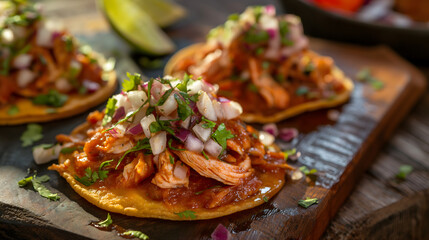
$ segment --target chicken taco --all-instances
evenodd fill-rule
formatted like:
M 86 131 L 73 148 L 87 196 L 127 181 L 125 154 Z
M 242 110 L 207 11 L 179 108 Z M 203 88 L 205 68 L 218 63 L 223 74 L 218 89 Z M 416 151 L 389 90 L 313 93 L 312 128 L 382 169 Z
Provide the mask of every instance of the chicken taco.
M 130 81 L 125 81 L 123 92 L 109 99 L 104 112 L 92 112 L 85 123 L 79 126 L 69 135 L 58 135 L 57 140 L 62 148 L 58 164 L 51 165 L 50 169 L 58 171 L 68 182 L 75 191 L 91 203 L 106 210 L 131 216 L 177 220 L 191 220 L 215 218 L 251 208 L 263 203 L 274 196 L 282 187 L 285 181 L 285 171 L 291 167 L 286 164 L 285 156 L 273 143 L 260 140 L 258 131 L 246 125 L 239 119 L 242 109 L 240 105 L 225 98 L 216 96 L 217 87 L 200 80 L 191 80 L 186 75 L 183 81 L 169 77 L 153 79 L 143 84 L 139 75 L 130 75 Z
M 306 111 L 335 106 L 347 101 L 353 88 L 353 84 L 335 64 L 332 58 L 319 55 L 315 52 L 310 50 L 308 38 L 304 36 L 300 19 L 293 15 L 276 16 L 274 6 L 258 7 L 248 7 L 241 15 L 235 14 L 231 15 L 224 25 L 212 29 L 208 35 L 206 42 L 192 45 L 176 53 L 168 63 L 165 69 L 165 73 L 173 76 L 181 76 L 184 72 L 197 77 L 203 77 L 208 83 L 220 85 L 219 95 L 229 98 L 242 104 L 244 112 L 242 116 L 243 121 L 264 123 L 279 121 Z
M 89 46 L 80 46 L 74 38 L 57 22 L 44 19 L 41 13 L 41 7 L 37 4 L 32 4 L 25 1 L 1 1 L 0 6 L 0 106 L 0 125 L 20 124 L 30 122 L 42 122 L 67 117 L 82 112 L 103 102 L 111 95 L 116 88 L 116 77 L 113 71 L 112 62 L 105 61 L 103 57 L 93 52 Z

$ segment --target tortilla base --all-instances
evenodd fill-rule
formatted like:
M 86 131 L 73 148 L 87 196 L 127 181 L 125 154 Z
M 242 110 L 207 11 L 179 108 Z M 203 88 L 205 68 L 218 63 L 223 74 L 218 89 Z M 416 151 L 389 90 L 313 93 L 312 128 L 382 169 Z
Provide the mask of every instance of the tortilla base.
M 334 67 L 333 73 L 337 78 L 341 80 L 345 88 L 344 92 L 335 96 L 333 99 L 322 99 L 308 102 L 294 106 L 278 112 L 272 115 L 268 115 L 253 113 L 243 113 L 240 117 L 243 121 L 251 123 L 265 123 L 278 122 L 283 120 L 300 114 L 309 111 L 332 107 L 340 105 L 348 100 L 354 87 L 353 81 L 349 78 L 337 67 Z M 202 43 L 198 43 L 189 46 L 179 51 L 174 55 L 171 58 L 166 65 L 164 71 L 164 75 L 171 75 L 175 77 L 182 77 L 185 72 L 175 72 L 175 65 L 183 59 L 192 56 L 199 49 L 205 44 Z
M 58 171 L 78 194 L 94 205 L 105 210 L 130 216 L 145 218 L 154 218 L 174 220 L 199 220 L 216 218 L 255 207 L 264 203 L 263 197 L 270 199 L 281 189 L 285 181 L 284 174 L 279 174 L 283 177 L 274 179 L 269 172 L 261 174 L 259 178 L 263 183 L 261 187 L 261 191 L 248 199 L 211 209 L 186 209 L 182 207 L 168 206 L 162 202 L 149 199 L 138 187 L 133 188 L 113 189 L 99 188 L 91 186 L 87 187 L 78 182 L 74 177 L 76 174 L 71 163 L 70 166 L 64 170 L 60 169 L 53 165 L 49 169 Z M 89 126 L 87 122 L 77 127 L 72 131 L 72 135 L 85 133 Z M 194 211 L 196 218 L 194 219 L 180 217 L 175 214 L 186 210 Z M 68 155 L 60 154 L 59 160 L 59 164 L 65 163 Z M 261 193 L 262 189 L 264 189 L 264 193 Z M 266 192 L 267 188 L 271 189 Z
M 16 115 L 10 115 L 7 113 L 12 104 L 9 104 L 0 108 L 0 125 L 15 125 L 33 122 L 45 122 L 65 118 L 87 111 L 87 110 L 104 102 L 116 90 L 117 86 L 116 74 L 113 70 L 109 75 L 106 85 L 102 86 L 99 90 L 91 94 L 83 95 L 76 93 L 68 95 L 68 101 L 61 107 L 57 108 L 46 106 L 33 104 L 30 99 L 20 98 L 13 104 L 18 107 L 19 111 Z M 57 112 L 51 113 L 47 113 L 47 109 L 53 109 Z

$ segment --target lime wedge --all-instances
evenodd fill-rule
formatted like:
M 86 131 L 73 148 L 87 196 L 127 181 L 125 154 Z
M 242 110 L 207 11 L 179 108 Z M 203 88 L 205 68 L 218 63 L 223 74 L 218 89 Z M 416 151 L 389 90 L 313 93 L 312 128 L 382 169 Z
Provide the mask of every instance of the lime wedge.
M 171 40 L 169 38 L 156 24 L 146 12 L 139 7 L 140 6 L 133 1 L 129 0 L 100 0 L 101 7 L 114 30 L 126 40 L 140 50 L 151 55 L 164 55 L 174 51 L 175 47 Z
M 186 11 L 184 8 L 177 4 L 168 0 L 131 0 L 136 4 L 140 6 L 152 19 L 158 26 L 162 27 L 166 27 L 174 23 L 186 15 Z

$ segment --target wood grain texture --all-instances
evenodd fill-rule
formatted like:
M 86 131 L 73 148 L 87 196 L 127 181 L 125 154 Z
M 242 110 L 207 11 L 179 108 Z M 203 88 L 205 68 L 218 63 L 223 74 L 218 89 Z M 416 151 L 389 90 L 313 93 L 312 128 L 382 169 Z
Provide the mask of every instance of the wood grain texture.
M 327 239 L 381 239 L 385 238 L 422 239 L 428 236 L 428 186 L 428 123 L 429 118 L 425 107 L 429 106 L 428 96 L 424 98 L 417 111 L 392 138 L 392 133 L 425 88 L 420 73 L 389 50 L 382 47 L 370 48 L 352 46 L 317 40 L 311 40 L 312 48 L 320 53 L 332 56 L 341 68 L 352 78 L 362 67 L 369 66 L 374 68 L 376 76 L 386 82 L 386 89 L 376 92 L 366 85 L 358 84 L 350 102 L 336 109 L 342 113 L 337 123 L 328 119 L 326 110 L 308 113 L 281 123 L 282 126 L 297 127 L 303 133 L 290 144 L 281 144 L 285 149 L 295 145 L 304 154 L 295 165 L 304 165 L 318 169 L 320 174 L 315 186 L 310 186 L 303 180 L 296 182 L 288 181 L 284 189 L 272 200 L 256 208 L 214 220 L 191 222 L 180 222 L 133 218 L 116 214 L 112 214 L 115 223 L 125 228 L 143 231 L 153 239 L 207 239 L 219 223 L 225 225 L 237 239 L 316 239 L 322 235 L 331 218 L 335 218 L 323 237 Z M 107 213 L 91 205 L 75 193 L 62 178 L 55 173 L 46 171 L 47 165 L 37 166 L 33 163 L 30 148 L 21 148 L 18 136 L 24 131 L 25 125 L 0 129 L 0 204 L 0 238 L 33 238 L 72 239 L 79 238 L 120 239 L 112 233 L 100 231 L 87 225 L 91 221 L 105 218 Z M 95 12 L 95 5 L 85 0 L 75 0 L 52 5 L 52 15 L 64 16 L 67 24 L 72 26 L 74 32 L 84 34 L 81 39 L 89 41 L 95 48 L 109 54 L 115 54 L 115 49 L 120 49 L 118 64 L 125 70 L 135 65 L 127 56 L 126 48 L 106 28 L 99 14 Z M 242 11 L 247 5 L 277 3 L 272 1 L 178 1 L 189 9 L 189 17 L 167 31 L 180 47 L 202 40 L 209 29 L 223 22 L 230 13 Z M 27 168 L 36 169 L 41 173 L 51 175 L 51 181 L 47 184 L 52 191 L 60 194 L 61 202 L 52 202 L 39 196 L 31 190 L 18 188 L 16 182 L 24 176 Z M 53 142 L 56 134 L 69 132 L 86 118 L 84 114 L 63 121 L 44 124 L 44 142 Z M 392 180 L 400 164 L 410 163 L 417 168 L 405 182 L 397 183 Z M 321 198 L 320 203 L 307 209 L 299 208 L 296 201 L 307 196 Z M 362 176 L 376 157 L 379 150 L 388 139 L 389 142 L 369 172 Z M 88 36 L 87 26 L 92 26 L 100 32 Z M 162 72 L 144 69 L 144 73 L 153 77 Z M 358 181 L 356 189 L 336 215 L 338 210 Z M 73 14 L 68 14 L 68 8 L 73 9 Z M 81 15 L 76 9 L 85 9 Z

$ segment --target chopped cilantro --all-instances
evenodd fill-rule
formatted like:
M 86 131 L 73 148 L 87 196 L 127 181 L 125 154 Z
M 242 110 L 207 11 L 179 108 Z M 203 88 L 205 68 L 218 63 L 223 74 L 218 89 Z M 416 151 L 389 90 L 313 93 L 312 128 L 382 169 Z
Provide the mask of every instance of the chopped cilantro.
M 168 145 L 170 149 L 177 151 L 185 151 L 185 149 L 180 149 L 176 148 L 171 145 L 173 140 L 174 139 L 171 139 L 168 141 Z
M 2 60 L 2 69 L 0 71 L 0 75 L 7 75 L 9 74 L 10 66 L 10 61 L 11 63 L 12 56 L 7 57 L 3 62 Z
M 376 90 L 380 90 L 384 88 L 384 83 L 378 79 L 373 76 L 369 68 L 363 68 L 361 71 L 360 70 L 356 76 L 357 80 L 371 85 L 372 88 Z
M 295 93 L 297 96 L 301 96 L 307 94 L 309 91 L 308 87 L 304 86 L 300 86 L 295 92 Z
M 57 113 L 57 109 L 52 108 L 48 108 L 44 111 L 49 114 Z
M 126 92 L 133 90 L 136 90 L 138 85 L 140 85 L 142 81 L 141 75 L 136 73 L 132 75 L 131 74 L 127 72 L 127 76 L 129 79 L 130 80 L 125 79 L 123 80 L 122 85 L 122 89 L 125 93 Z
M 147 240 L 150 238 L 147 235 L 139 231 L 129 230 L 121 234 L 127 235 L 138 238 L 142 240 Z
M 239 14 L 235 13 L 232 14 L 228 16 L 228 20 L 234 21 L 238 21 L 240 16 Z
M 212 121 L 207 119 L 204 117 L 202 117 L 202 123 L 203 121 L 206 123 L 202 124 L 202 127 L 207 129 L 209 128 L 211 129 L 215 127 L 216 125 L 216 123 Z
M 173 92 L 174 88 L 171 88 L 165 92 L 161 97 L 156 104 L 156 106 L 162 106 L 171 94 Z
M 303 73 L 307 76 L 309 76 L 315 69 L 315 64 L 314 66 L 313 62 L 309 62 L 304 68 Z
M 264 69 L 268 69 L 270 66 L 270 62 L 266 61 L 263 61 L 262 64 L 262 68 Z
M 177 85 L 176 88 L 181 91 L 186 93 L 188 92 L 187 90 L 187 86 L 190 79 L 189 75 L 185 73 L 184 76 L 184 77 L 180 84 Z
M 45 187 L 45 186 L 41 184 L 50 180 L 49 176 L 45 175 L 38 177 L 37 178 L 36 174 L 34 175 L 23 179 L 18 182 L 19 187 L 23 187 L 30 183 L 31 182 L 33 186 L 34 190 L 36 190 L 41 196 L 49 199 L 53 201 L 57 201 L 61 198 L 56 194 L 51 193 L 50 190 Z
M 171 134 L 171 135 L 175 136 L 174 130 L 171 127 L 170 120 L 157 120 L 159 121 L 152 122 L 149 127 L 151 133 L 156 133 L 163 130 Z
M 286 150 L 284 153 L 283 151 L 285 158 L 285 160 L 287 160 L 289 156 L 296 154 L 296 148 L 292 148 L 294 149 Z
M 305 208 L 307 208 L 314 204 L 317 204 L 318 203 L 318 199 L 316 198 L 310 198 L 308 197 L 304 200 L 300 200 L 299 199 L 298 204 L 301 206 Z
M 248 43 L 255 43 L 253 44 L 265 42 L 269 40 L 269 35 L 267 31 L 257 29 L 255 26 L 253 26 L 245 33 L 244 37 L 244 41 Z
M 113 223 L 112 219 L 111 218 L 110 213 L 108 213 L 107 218 L 104 220 L 97 223 L 98 226 L 103 227 L 107 227 Z
M 27 126 L 27 130 L 21 135 L 20 139 L 22 142 L 22 146 L 24 147 L 32 145 L 35 142 L 43 138 L 42 129 L 42 128 L 40 125 L 36 124 L 28 124 Z
M 268 202 L 268 199 L 265 195 L 263 198 L 264 202 Z
M 67 35 L 66 35 L 62 37 L 62 39 L 65 43 L 66 48 L 65 46 L 65 48 L 67 52 L 69 52 L 73 51 L 73 40 L 71 36 Z
M 310 175 L 315 175 L 313 174 L 317 173 L 317 169 L 314 169 L 314 168 L 310 170 L 305 166 L 302 166 L 298 169 L 307 176 Z
M 99 178 L 98 172 L 93 172 L 90 167 L 89 167 L 85 169 L 85 175 L 82 177 L 75 176 L 75 179 L 81 183 L 86 186 L 90 186 L 96 182 Z
M 109 98 L 106 105 L 105 114 L 103 118 L 102 123 L 103 126 L 110 122 L 111 122 L 113 116 L 115 112 L 116 107 L 117 99 L 113 98 Z
M 290 46 L 294 44 L 292 41 L 287 38 L 287 36 L 289 32 L 289 23 L 287 21 L 283 20 L 284 21 L 279 21 L 279 32 L 281 37 L 281 41 L 283 45 L 288 46 Z
M 15 105 L 13 105 L 8 109 L 7 114 L 11 116 L 15 115 L 19 113 L 19 108 Z
M 401 165 L 399 169 L 399 171 L 397 175 L 396 176 L 398 179 L 405 180 L 408 175 L 413 171 L 413 167 L 409 165 Z
M 227 141 L 227 140 L 236 137 L 228 130 L 227 130 L 224 123 L 223 123 L 219 125 L 216 131 L 212 134 L 212 138 L 219 144 L 222 146 L 222 152 L 226 149 Z
M 128 154 L 132 152 L 143 150 L 151 150 L 150 143 L 149 145 L 149 140 L 148 138 L 144 138 L 144 139 L 138 141 L 134 147 L 126 151 L 123 155 L 119 160 L 115 168 L 116 169 L 117 169 L 121 162 L 125 157 Z
M 41 94 L 37 96 L 33 99 L 33 103 L 37 105 L 45 105 L 55 107 L 59 107 L 63 106 L 66 101 L 68 100 L 68 96 L 64 94 L 62 94 L 55 90 L 51 90 L 46 94 Z
M 109 131 L 116 127 L 117 125 L 122 123 L 133 117 L 136 113 L 140 111 L 143 106 L 147 103 L 148 103 L 149 99 L 150 99 L 149 97 L 148 100 L 147 100 L 136 110 L 132 112 L 127 113 L 125 117 L 124 118 L 120 120 L 111 127 L 107 129 L 103 130 L 103 132 Z
M 260 6 L 254 6 L 253 9 L 254 14 L 256 22 L 259 22 L 259 20 L 263 13 L 264 9 L 264 7 Z
M 178 215 L 181 218 L 185 218 L 196 219 L 196 216 L 194 211 L 186 210 L 185 211 L 177 213 L 174 214 Z
M 175 162 L 175 161 L 173 156 L 171 155 L 169 155 L 170 162 L 173 166 Z
M 205 159 L 208 160 L 209 160 L 209 158 L 203 149 L 202 153 Z
M 174 96 L 178 105 L 178 110 L 177 110 L 180 120 L 182 120 L 182 121 L 186 119 L 190 116 L 192 115 L 193 111 L 192 109 L 186 101 L 180 98 L 181 97 L 175 94 Z
M 257 56 L 262 54 L 264 52 L 264 48 L 260 47 L 256 49 L 255 52 L 255 53 Z

